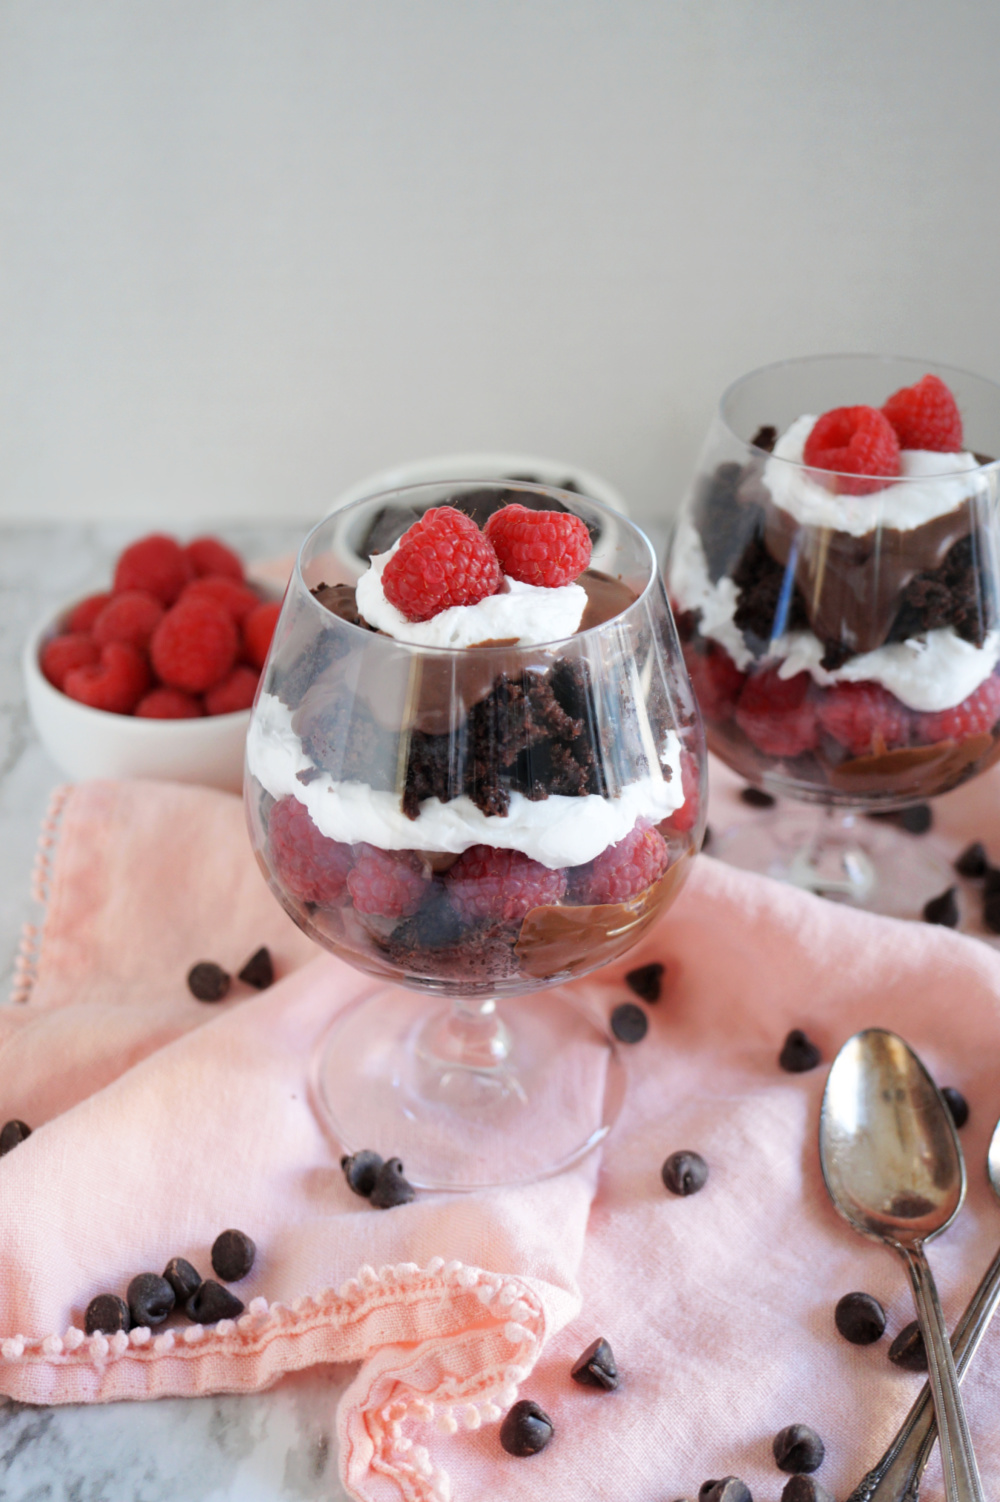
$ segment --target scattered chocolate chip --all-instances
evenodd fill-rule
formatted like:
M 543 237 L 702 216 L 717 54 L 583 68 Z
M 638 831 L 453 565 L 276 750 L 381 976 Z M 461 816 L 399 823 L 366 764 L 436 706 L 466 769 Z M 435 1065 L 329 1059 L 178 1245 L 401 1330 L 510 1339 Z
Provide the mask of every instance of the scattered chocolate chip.
M 554 1433 L 554 1426 L 551 1420 L 537 1404 L 531 1400 L 523 1399 L 514 1404 L 502 1421 L 499 1432 L 500 1442 L 505 1451 L 514 1456 L 523 1457 L 537 1453 L 546 1447 Z
M 370 1197 L 375 1187 L 378 1172 L 383 1165 L 383 1158 L 377 1153 L 370 1150 L 362 1150 L 357 1153 L 341 1157 L 341 1167 L 350 1188 L 359 1196 Z
M 707 1163 L 699 1154 L 691 1151 L 678 1151 L 669 1156 L 662 1165 L 661 1176 L 665 1187 L 673 1194 L 685 1197 L 700 1191 L 707 1181 L 709 1171 Z
M 928 923 L 955 928 L 959 921 L 959 910 L 957 900 L 957 888 L 953 886 L 938 896 L 927 901 L 922 910 L 923 919 Z
M 833 1495 L 812 1476 L 803 1474 L 792 1475 L 786 1483 L 781 1494 L 781 1502 L 834 1502 Z
M 22 1121 L 15 1119 L 6 1122 L 0 1131 L 0 1156 L 5 1155 L 31 1135 L 31 1129 Z
M 415 1189 L 405 1178 L 401 1161 L 397 1156 L 385 1161 L 378 1170 L 374 1187 L 370 1196 L 371 1204 L 378 1208 L 390 1208 L 410 1202 L 415 1198 Z
M 189 990 L 199 1001 L 213 1003 L 222 1000 L 230 989 L 231 977 L 222 967 L 212 962 L 199 962 L 188 972 L 187 981 Z
M 1000 892 L 985 896 L 983 904 L 983 922 L 985 927 L 992 932 L 1000 934 Z
M 86 1309 L 84 1325 L 86 1335 L 97 1333 L 113 1334 L 119 1331 L 128 1332 L 131 1327 L 129 1308 L 125 1301 L 116 1295 L 102 1294 L 91 1300 Z
M 665 967 L 661 962 L 653 962 L 628 971 L 624 978 L 627 985 L 639 998 L 650 1004 L 656 1003 L 660 999 L 662 987 L 662 979 Z
M 933 821 L 933 813 L 929 804 L 924 803 L 910 806 L 899 811 L 896 816 L 896 821 L 901 828 L 914 835 L 922 835 L 931 829 Z
M 272 958 L 269 950 L 265 945 L 255 952 L 238 973 L 238 979 L 259 991 L 272 986 L 275 977 Z
M 917 1322 L 913 1321 L 902 1329 L 897 1335 L 890 1346 L 888 1354 L 890 1361 L 908 1371 L 927 1372 L 927 1358 L 923 1336 Z
M 709 848 L 712 838 L 712 832 L 710 826 L 706 826 L 703 835 L 701 848 L 703 851 Z
M 945 1086 L 941 1088 L 941 1093 L 952 1117 L 956 1129 L 962 1129 L 968 1121 L 969 1109 L 968 1103 L 960 1091 L 954 1087 Z
M 571 1370 L 571 1377 L 580 1384 L 607 1390 L 615 1390 L 619 1384 L 619 1376 L 611 1348 L 606 1338 L 600 1337 L 590 1344 L 574 1364 Z
M 624 1002 L 614 1008 L 610 1017 L 610 1026 L 615 1037 L 621 1042 L 632 1044 L 642 1041 L 648 1030 L 648 1016 L 636 1003 Z
M 825 1448 L 819 1435 L 810 1427 L 804 1424 L 797 1423 L 786 1426 L 775 1436 L 772 1446 L 774 1457 L 779 1469 L 789 1473 L 810 1473 L 818 1470 L 824 1460 Z
M 751 440 L 751 445 L 768 453 L 772 452 L 778 436 L 777 428 L 772 425 L 762 425 L 758 429 Z
M 209 1324 L 225 1318 L 234 1319 L 244 1312 L 244 1303 L 231 1292 L 213 1280 L 204 1280 L 198 1289 L 186 1302 L 185 1313 L 188 1319 L 198 1324 Z
M 872 1295 L 856 1290 L 842 1296 L 835 1308 L 835 1325 L 841 1336 L 851 1343 L 858 1345 L 869 1345 L 880 1339 L 885 1330 L 886 1318 L 882 1305 Z
M 249 1273 L 253 1265 L 256 1252 L 256 1245 L 249 1236 L 237 1229 L 227 1229 L 216 1238 L 211 1250 L 211 1261 L 213 1269 L 219 1278 L 226 1282 L 239 1281 Z
M 699 1490 L 699 1502 L 752 1502 L 752 1495 L 748 1486 L 739 1478 L 731 1476 L 704 1482 Z
M 162 1323 L 174 1309 L 176 1300 L 173 1288 L 165 1278 L 152 1273 L 143 1273 L 134 1277 L 128 1285 L 127 1300 L 132 1325 L 150 1327 Z
M 169 1262 L 164 1270 L 163 1276 L 173 1290 L 178 1305 L 184 1305 L 202 1284 L 202 1278 L 195 1268 L 183 1258 L 175 1257 Z
M 784 1042 L 778 1058 L 779 1065 L 784 1071 L 792 1073 L 808 1072 L 817 1066 L 822 1060 L 822 1053 L 801 1029 L 791 1029 Z
M 743 802 L 752 807 L 764 809 L 773 807 L 776 802 L 775 797 L 763 789 L 752 786 L 746 786 L 740 790 L 739 796 Z
M 986 875 L 989 865 L 985 848 L 982 842 L 976 841 L 967 846 L 954 862 L 954 867 L 959 874 L 968 878 L 980 878 Z

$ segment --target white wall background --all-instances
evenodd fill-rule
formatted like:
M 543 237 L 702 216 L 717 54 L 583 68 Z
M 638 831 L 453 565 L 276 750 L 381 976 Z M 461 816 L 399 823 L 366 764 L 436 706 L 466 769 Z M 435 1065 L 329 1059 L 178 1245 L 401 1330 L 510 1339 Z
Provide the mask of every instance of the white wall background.
M 128 517 L 143 521 L 318 515 L 340 488 L 387 464 L 449 449 L 516 448 L 573 460 L 608 476 L 645 517 L 675 505 L 723 385 L 760 362 L 820 350 L 874 349 L 927 355 L 1000 376 L 997 276 L 1000 229 L 1000 6 L 980 0 L 356 0 L 4 0 L 0 7 L 0 518 Z

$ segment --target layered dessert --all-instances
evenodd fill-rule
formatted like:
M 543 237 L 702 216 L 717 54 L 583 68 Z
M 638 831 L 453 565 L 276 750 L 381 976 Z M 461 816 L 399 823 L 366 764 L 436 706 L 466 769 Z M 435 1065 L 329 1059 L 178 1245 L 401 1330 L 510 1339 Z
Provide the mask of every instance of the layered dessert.
M 248 738 L 247 767 L 255 789 L 258 855 L 275 890 L 300 925 L 362 968 L 404 977 L 411 984 L 470 992 L 518 990 L 593 968 L 629 947 L 671 895 L 697 834 L 697 728 L 659 664 L 667 649 L 652 639 L 650 610 L 632 620 L 639 589 L 590 567 L 591 538 L 580 517 L 507 503 L 480 526 L 455 504 L 400 516 L 395 539 L 384 509 L 378 516 L 382 546 L 356 584 L 318 582 L 273 654 Z
M 753 436 L 744 462 L 723 461 L 702 477 L 673 542 L 668 579 L 688 669 L 705 718 L 710 745 L 749 780 L 825 801 L 899 804 L 940 793 L 984 769 L 996 757 L 1000 716 L 1000 649 L 993 517 L 995 474 L 991 459 L 965 450 L 960 412 L 946 384 L 932 374 L 888 397 L 881 409 L 865 405 L 798 417 L 782 432 L 767 426 Z

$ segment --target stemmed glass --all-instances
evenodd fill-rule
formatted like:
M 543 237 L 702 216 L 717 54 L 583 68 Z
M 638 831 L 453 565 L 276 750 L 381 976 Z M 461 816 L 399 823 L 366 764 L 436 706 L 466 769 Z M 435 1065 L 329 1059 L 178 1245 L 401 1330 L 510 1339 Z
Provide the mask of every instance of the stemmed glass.
M 949 882 L 950 870 L 931 845 L 857 816 L 897 810 L 938 795 L 982 773 L 1000 755 L 1000 620 L 998 610 L 997 486 L 1000 449 L 1000 388 L 985 379 L 925 362 L 867 356 L 833 356 L 790 361 L 754 372 L 726 390 L 669 548 L 668 581 L 687 665 L 703 712 L 710 749 L 751 784 L 794 802 L 728 831 L 712 848 L 724 859 L 878 911 L 912 917 Z M 958 452 L 902 450 L 898 475 L 866 478 L 807 466 L 802 450 L 816 416 L 840 407 L 875 406 L 930 374 L 946 382 L 957 402 L 965 430 Z
M 342 1147 L 402 1157 L 408 1179 L 425 1187 L 463 1188 L 532 1180 L 565 1168 L 602 1139 L 620 1104 L 623 1077 L 614 1039 L 584 996 L 552 989 L 616 959 L 632 947 L 679 891 L 703 829 L 704 739 L 656 561 L 646 537 L 623 517 L 581 496 L 536 485 L 449 483 L 414 486 L 357 502 L 319 524 L 302 546 L 278 623 L 248 735 L 245 798 L 252 843 L 271 890 L 300 927 L 323 946 L 382 983 L 337 1013 L 314 1064 L 316 1108 Z M 516 636 L 460 648 L 419 646 L 370 629 L 356 606 L 357 559 L 386 549 L 428 508 L 451 505 L 479 521 L 510 500 L 538 509 L 569 509 L 584 520 L 593 538 L 592 565 L 580 579 L 589 600 L 578 632 L 563 640 L 525 646 Z

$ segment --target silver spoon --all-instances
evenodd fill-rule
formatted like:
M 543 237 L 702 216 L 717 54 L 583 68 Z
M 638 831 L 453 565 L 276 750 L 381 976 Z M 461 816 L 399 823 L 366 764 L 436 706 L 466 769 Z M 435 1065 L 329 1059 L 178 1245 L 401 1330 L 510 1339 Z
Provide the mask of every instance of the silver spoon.
M 924 1244 L 947 1228 L 961 1208 L 965 1190 L 964 1162 L 950 1114 L 930 1076 L 902 1039 L 882 1029 L 869 1029 L 849 1039 L 833 1063 L 825 1090 L 820 1123 L 820 1155 L 824 1180 L 835 1206 L 858 1232 L 891 1246 L 902 1256 L 909 1274 L 926 1350 L 948 1502 L 982 1502 L 982 1491 L 959 1388 L 958 1378 L 934 1282 L 924 1252 Z
M 851 1493 L 848 1502 L 914 1502 L 919 1494 L 920 1481 L 938 1436 L 929 1386 L 925 1384 L 896 1436 L 882 1457 Z M 952 1341 L 953 1354 L 960 1382 L 1000 1302 L 1000 1254 L 999 1250 L 957 1325 Z M 988 1153 L 987 1176 L 995 1195 L 1000 1199 L 1000 1124 L 999 1120 L 995 1126 Z

